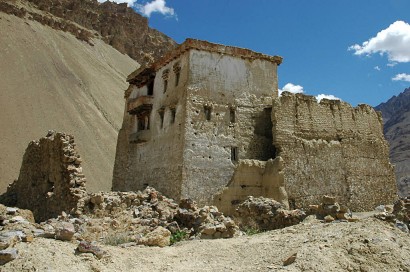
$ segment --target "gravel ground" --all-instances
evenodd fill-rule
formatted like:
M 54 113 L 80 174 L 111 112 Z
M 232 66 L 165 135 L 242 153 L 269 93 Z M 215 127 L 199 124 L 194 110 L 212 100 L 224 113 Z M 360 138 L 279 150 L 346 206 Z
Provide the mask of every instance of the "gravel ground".
M 82 254 L 76 253 L 76 243 L 63 242 L 50 239 L 38 238 L 31 243 L 18 243 L 19 258 L 1 267 L 0 271 L 184 271 L 410 271 L 410 235 L 399 230 L 388 223 L 374 218 L 368 217 L 354 223 L 322 223 L 316 220 L 307 220 L 299 225 L 249 236 L 245 236 L 229 239 L 184 241 L 166 248 L 136 246 L 125 248 L 110 246 L 100 246 L 109 253 L 106 258 L 98 259 L 90 253 Z M 296 254 L 295 261 L 285 266 L 283 261 Z

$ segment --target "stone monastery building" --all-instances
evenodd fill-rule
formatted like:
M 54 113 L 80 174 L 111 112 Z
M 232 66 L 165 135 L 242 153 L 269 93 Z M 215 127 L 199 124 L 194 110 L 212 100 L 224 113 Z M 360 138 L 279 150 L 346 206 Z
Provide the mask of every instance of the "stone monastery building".
M 250 195 L 271 197 L 293 208 L 319 203 L 322 195 L 329 194 L 336 196 L 338 201 L 357 211 L 373 209 L 377 205 L 392 202 L 397 194 L 393 168 L 389 162 L 388 147 L 383 135 L 381 114 L 368 105 L 360 105 L 354 109 L 346 102 L 323 99 L 319 104 L 314 97 L 298 94 L 284 93 L 278 97 L 278 85 L 277 70 L 282 61 L 282 57 L 265 55 L 245 49 L 227 46 L 187 38 L 183 44 L 149 67 L 141 67 L 130 75 L 127 80 L 130 84 L 125 93 L 125 107 L 123 125 L 119 133 L 113 179 L 113 190 L 140 190 L 152 185 L 167 196 L 177 199 L 188 197 L 202 204 L 215 204 L 224 212 L 230 213 L 238 203 Z

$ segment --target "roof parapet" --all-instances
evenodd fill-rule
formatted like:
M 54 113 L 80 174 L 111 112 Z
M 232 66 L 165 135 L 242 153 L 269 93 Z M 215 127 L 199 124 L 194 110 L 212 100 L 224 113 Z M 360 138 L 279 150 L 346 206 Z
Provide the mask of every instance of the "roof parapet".
M 150 65 L 149 66 L 141 67 L 130 74 L 127 78 L 127 82 L 132 83 L 140 83 L 144 82 L 147 75 L 157 71 L 159 69 L 179 56 L 185 52 L 191 49 L 201 50 L 202 51 L 215 52 L 226 55 L 239 57 L 246 59 L 260 59 L 268 61 L 280 65 L 283 59 L 279 56 L 271 56 L 256 52 L 248 49 L 218 44 L 200 40 L 188 38 L 180 45 L 176 48 L 170 51 L 162 58 Z

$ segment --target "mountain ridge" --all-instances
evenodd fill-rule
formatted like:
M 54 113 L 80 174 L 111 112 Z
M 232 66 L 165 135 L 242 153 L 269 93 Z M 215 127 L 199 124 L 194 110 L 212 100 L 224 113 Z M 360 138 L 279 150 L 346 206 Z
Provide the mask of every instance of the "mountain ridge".
M 396 96 L 391 97 L 389 100 L 376 106 L 375 109 L 382 112 L 384 123 L 384 132 L 386 139 L 390 145 L 390 157 L 391 161 L 395 166 L 396 178 L 399 190 L 399 195 L 404 196 L 410 195 L 410 87 L 403 90 L 403 92 Z
M 56 16 L 76 23 L 86 28 L 97 32 L 101 39 L 122 53 L 126 54 L 142 65 L 146 65 L 153 62 L 178 44 L 172 39 L 159 31 L 149 27 L 147 18 L 137 13 L 125 3 L 119 4 L 108 1 L 100 3 L 96 0 L 27 0 L 35 5 L 42 11 L 47 12 Z

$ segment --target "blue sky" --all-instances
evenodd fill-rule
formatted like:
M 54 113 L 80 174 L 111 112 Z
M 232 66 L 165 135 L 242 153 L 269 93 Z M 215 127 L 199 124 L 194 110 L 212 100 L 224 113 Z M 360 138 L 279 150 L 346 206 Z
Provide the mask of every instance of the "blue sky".
M 195 38 L 223 44 L 247 48 L 262 53 L 281 56 L 285 59 L 279 69 L 279 88 L 288 90 L 301 91 L 311 95 L 326 94 L 335 96 L 354 105 L 365 103 L 375 106 L 402 92 L 410 84 L 410 0 L 338 0 L 259 0 L 255 1 L 235 0 L 132 0 L 117 2 L 127 2 L 138 12 L 149 18 L 150 26 L 159 30 L 180 43 L 187 38 Z

